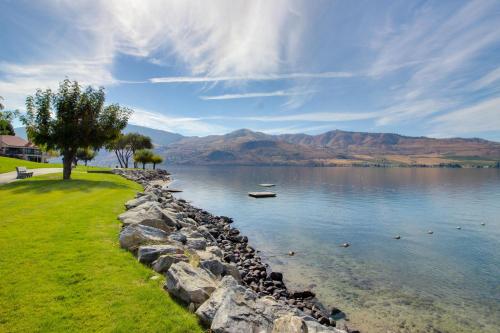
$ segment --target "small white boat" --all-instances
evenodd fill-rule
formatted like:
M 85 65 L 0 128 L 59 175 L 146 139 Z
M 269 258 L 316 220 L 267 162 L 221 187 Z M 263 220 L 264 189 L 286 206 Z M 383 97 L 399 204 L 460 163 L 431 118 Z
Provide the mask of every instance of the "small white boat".
M 275 185 L 276 184 L 266 183 L 261 183 L 263 184 L 259 184 L 259 186 L 264 187 L 274 187 Z

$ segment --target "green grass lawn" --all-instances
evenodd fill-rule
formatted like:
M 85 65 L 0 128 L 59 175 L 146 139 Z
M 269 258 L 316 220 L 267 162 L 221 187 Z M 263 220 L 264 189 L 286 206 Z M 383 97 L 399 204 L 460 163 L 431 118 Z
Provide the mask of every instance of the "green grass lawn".
M 116 175 L 104 174 L 91 174 L 75 171 L 71 181 L 61 181 L 61 174 L 52 174 L 23 180 L 0 186 L 0 332 L 202 332 L 196 317 L 175 302 L 162 289 L 163 278 L 156 280 L 150 278 L 156 274 L 151 270 L 139 264 L 131 254 L 119 248 L 118 239 L 120 225 L 116 217 L 123 209 L 123 203 L 140 190 L 140 186 Z
M 20 159 L 5 157 L 0 157 L 0 173 L 15 171 L 15 166 L 24 166 L 28 169 L 47 168 L 62 168 L 62 163 L 40 163 L 22 160 Z M 86 166 L 83 164 L 79 164 L 74 170 L 78 171 L 97 170 L 111 170 L 107 167 L 91 166 Z
M 0 157 L 0 173 L 10 172 L 11 171 L 15 171 L 15 166 L 24 166 L 29 169 L 44 168 L 62 167 L 62 164 L 42 163 L 27 161 L 14 158 L 4 157 Z

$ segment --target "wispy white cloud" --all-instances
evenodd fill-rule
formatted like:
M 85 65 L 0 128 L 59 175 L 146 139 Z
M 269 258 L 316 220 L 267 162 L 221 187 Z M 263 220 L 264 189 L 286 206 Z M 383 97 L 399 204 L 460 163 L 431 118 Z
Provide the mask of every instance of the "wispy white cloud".
M 377 35 L 377 40 L 372 44 L 378 55 L 369 73 L 375 77 L 382 77 L 394 70 L 405 69 L 401 77 L 408 77 L 386 97 L 388 106 L 384 108 L 384 115 L 375 122 L 380 126 L 415 121 L 456 108 L 463 104 L 473 90 L 483 88 L 497 80 L 500 72 L 492 72 L 474 85 L 468 84 L 474 75 L 478 56 L 487 48 L 500 42 L 498 18 L 494 13 L 497 5 L 496 1 L 470 1 L 449 14 L 449 8 L 445 11 L 436 11 L 426 5 L 415 13 L 412 21 L 393 25 L 383 33 Z
M 208 123 L 204 118 L 194 117 L 181 117 L 169 116 L 165 114 L 136 107 L 131 107 L 134 111 L 129 121 L 132 124 L 178 133 L 195 136 L 213 134 L 220 134 L 227 133 L 228 129 L 222 126 Z
M 435 117 L 432 121 L 434 134 L 436 136 L 450 136 L 493 131 L 500 131 L 500 97 L 495 97 L 475 104 L 470 106 L 453 111 L 446 114 Z
M 110 71 L 111 62 L 103 59 L 94 60 L 80 59 L 75 59 L 70 61 L 62 61 L 54 63 L 20 64 L 16 64 L 4 62 L 0 62 L 0 91 L 6 99 L 8 108 L 16 108 L 23 109 L 26 97 L 32 94 L 38 89 L 56 89 L 60 81 L 68 78 L 79 81 L 82 85 L 112 85 L 117 83 Z
M 500 80 L 500 67 L 497 67 L 497 68 L 489 72 L 485 75 L 473 83 L 472 86 L 475 89 L 480 89 L 488 87 L 497 82 Z
M 313 93 L 313 91 L 297 91 L 299 90 L 294 91 L 278 90 L 279 91 L 265 92 L 244 93 L 238 94 L 228 94 L 212 96 L 200 96 L 201 99 L 206 100 L 223 100 L 238 99 L 250 98 L 273 97 L 283 97 L 300 95 L 304 95 Z
M 324 79 L 345 78 L 349 78 L 355 76 L 355 73 L 345 72 L 328 72 L 312 73 L 304 72 L 302 73 L 274 74 L 247 75 L 245 76 L 214 76 L 216 77 L 208 76 L 191 76 L 169 77 L 161 77 L 151 78 L 149 81 L 153 83 L 203 83 L 212 82 L 235 81 L 269 81 L 278 80 L 301 79 Z
M 222 119 L 245 120 L 249 121 L 272 122 L 295 122 L 293 121 L 302 122 L 341 122 L 372 119 L 379 117 L 382 113 L 378 112 L 358 112 L 360 113 L 353 112 L 349 113 L 327 112 L 312 112 L 310 113 L 289 114 L 283 115 L 257 116 L 233 117 L 229 116 L 212 117 L 211 119 Z

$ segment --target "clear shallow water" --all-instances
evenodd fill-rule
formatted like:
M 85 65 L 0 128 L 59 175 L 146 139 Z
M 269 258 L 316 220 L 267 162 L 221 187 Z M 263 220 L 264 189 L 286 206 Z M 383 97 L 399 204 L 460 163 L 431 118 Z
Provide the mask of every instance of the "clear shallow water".
M 174 177 L 174 186 L 185 190 L 178 195 L 215 214 L 234 217 L 236 225 L 262 253 L 275 270 L 283 271 L 289 287 L 311 287 L 324 304 L 341 308 L 354 326 L 369 332 L 500 332 L 500 171 L 480 169 L 413 169 L 335 168 L 247 167 L 169 167 Z M 247 196 L 248 191 L 263 190 L 258 183 L 275 183 L 276 198 L 254 199 Z M 297 253 L 293 258 L 286 255 L 291 249 Z M 350 248 L 339 247 L 344 242 L 352 243 Z M 392 239 L 400 234 L 401 240 Z M 431 229 L 435 234 L 426 234 Z

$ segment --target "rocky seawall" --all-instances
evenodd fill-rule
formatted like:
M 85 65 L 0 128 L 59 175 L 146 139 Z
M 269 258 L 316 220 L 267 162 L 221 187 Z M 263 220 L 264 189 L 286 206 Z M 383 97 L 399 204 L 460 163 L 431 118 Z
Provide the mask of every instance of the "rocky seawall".
M 254 248 L 248 244 L 248 238 L 231 225 L 233 219 L 222 216 L 214 216 L 203 210 L 192 206 L 184 200 L 174 198 L 169 190 L 170 175 L 164 170 L 113 170 L 114 173 L 141 184 L 144 188 L 143 192 L 137 193 L 136 197 L 125 204 L 127 211 L 118 216 L 123 225 L 119 238 L 121 247 L 132 252 L 140 262 L 166 276 L 165 289 L 174 297 L 188 306 L 190 310 L 195 312 L 203 324 L 214 332 L 274 332 L 326 332 L 340 333 L 357 332 L 345 327 L 337 328 L 329 313 L 318 301 L 312 291 L 290 291 L 283 281 L 283 274 L 274 272 L 263 262 Z

